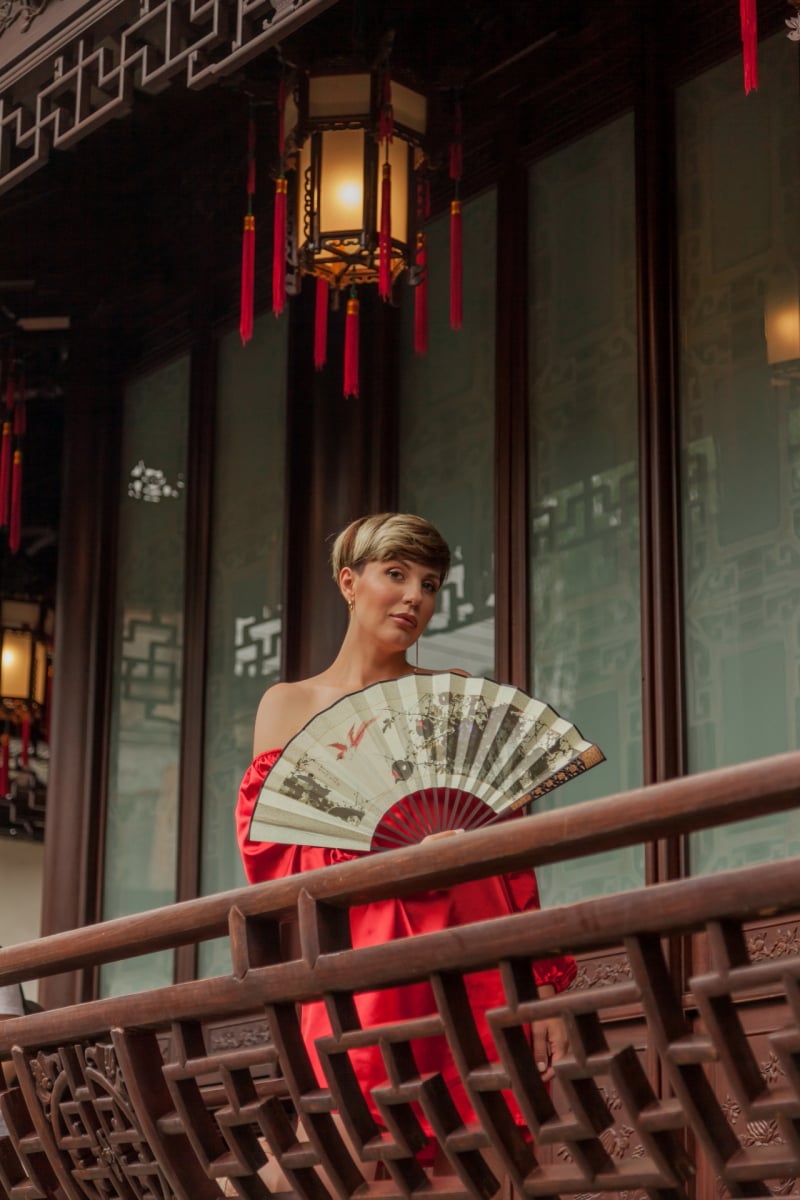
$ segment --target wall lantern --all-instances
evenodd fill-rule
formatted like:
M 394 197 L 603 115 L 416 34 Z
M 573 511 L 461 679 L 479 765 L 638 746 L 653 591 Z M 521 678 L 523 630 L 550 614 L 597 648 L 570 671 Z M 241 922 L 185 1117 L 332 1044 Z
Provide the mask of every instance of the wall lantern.
M 0 631 L 0 702 L 6 715 L 16 719 L 40 715 L 45 707 L 47 687 L 49 641 L 45 628 L 45 614 L 37 603 L 28 601 L 4 600 L 2 604 L 2 627 Z
M 53 612 L 39 603 L 25 599 L 3 599 L 0 605 L 0 835 L 43 838 L 48 765 L 47 730 L 51 676 L 50 660 L 53 626 Z

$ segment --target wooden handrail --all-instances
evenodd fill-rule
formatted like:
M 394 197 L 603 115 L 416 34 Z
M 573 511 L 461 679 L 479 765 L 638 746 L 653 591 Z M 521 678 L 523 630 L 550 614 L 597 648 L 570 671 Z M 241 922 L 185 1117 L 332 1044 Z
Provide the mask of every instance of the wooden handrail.
M 312 872 L 120 918 L 0 950 L 0 986 L 225 936 L 232 907 L 247 915 L 279 915 L 294 912 L 301 889 L 330 904 L 344 906 L 413 893 L 525 867 L 547 864 L 781 811 L 800 805 L 800 752 L 792 752 L 673 780 L 593 801 L 570 805 L 509 823 L 502 822 L 469 835 L 365 857 Z

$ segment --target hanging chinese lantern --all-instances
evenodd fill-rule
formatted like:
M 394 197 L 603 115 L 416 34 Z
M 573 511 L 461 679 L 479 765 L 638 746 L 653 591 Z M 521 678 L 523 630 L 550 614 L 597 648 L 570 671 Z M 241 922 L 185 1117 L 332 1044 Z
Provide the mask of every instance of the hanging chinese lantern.
M 342 74 L 301 73 L 285 105 L 286 156 L 293 155 L 295 234 L 292 256 L 299 273 L 316 277 L 315 365 L 322 366 L 325 358 L 327 312 L 331 299 L 347 298 L 345 394 L 358 394 L 358 303 L 355 289 L 364 284 L 377 284 L 382 298 L 389 300 L 396 279 L 414 263 L 416 255 L 415 167 L 422 159 L 427 120 L 426 96 L 392 79 L 385 66 L 370 72 Z

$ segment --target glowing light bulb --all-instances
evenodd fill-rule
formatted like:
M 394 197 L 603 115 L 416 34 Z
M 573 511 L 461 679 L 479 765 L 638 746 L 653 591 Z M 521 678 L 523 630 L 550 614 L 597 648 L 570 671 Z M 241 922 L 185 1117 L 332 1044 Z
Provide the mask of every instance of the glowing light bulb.
M 338 196 L 339 202 L 344 208 L 353 209 L 359 209 L 362 201 L 361 190 L 361 185 L 355 182 L 349 181 L 341 184 L 338 190 Z

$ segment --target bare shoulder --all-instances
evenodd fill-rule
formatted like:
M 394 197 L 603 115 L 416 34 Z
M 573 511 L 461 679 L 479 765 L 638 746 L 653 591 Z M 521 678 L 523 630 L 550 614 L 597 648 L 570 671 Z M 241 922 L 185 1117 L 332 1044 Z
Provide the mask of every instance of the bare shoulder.
M 254 730 L 253 756 L 275 749 L 282 749 L 286 744 L 316 712 L 315 703 L 315 691 L 308 681 L 278 683 L 269 688 L 262 697 L 257 711 Z

